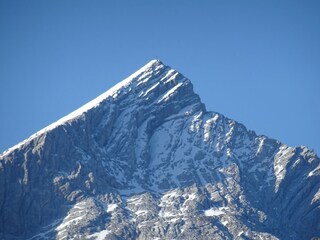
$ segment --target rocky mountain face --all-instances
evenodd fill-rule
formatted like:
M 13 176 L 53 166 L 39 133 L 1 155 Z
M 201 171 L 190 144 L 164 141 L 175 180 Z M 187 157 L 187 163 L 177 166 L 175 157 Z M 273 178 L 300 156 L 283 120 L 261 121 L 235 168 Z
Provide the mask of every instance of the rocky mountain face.
M 259 136 L 241 124 L 218 113 L 208 111 L 193 90 L 191 82 L 181 74 L 157 60 L 153 60 L 138 71 L 93 101 L 3 153 L 0 157 L 0 239 L 97 239 L 276 239 L 310 239 L 320 237 L 320 162 L 318 157 L 305 147 L 290 147 L 266 136 Z

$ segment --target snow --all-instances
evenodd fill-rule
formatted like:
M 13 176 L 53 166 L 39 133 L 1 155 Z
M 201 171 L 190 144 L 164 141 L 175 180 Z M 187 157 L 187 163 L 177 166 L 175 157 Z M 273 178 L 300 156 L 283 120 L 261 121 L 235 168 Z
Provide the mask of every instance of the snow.
M 135 205 L 142 204 L 143 204 L 143 199 L 142 201 L 141 196 L 132 196 L 134 197 L 130 197 L 127 201 L 129 203 L 134 203 Z
M 151 92 L 157 87 L 158 87 L 160 83 L 158 82 L 155 84 L 144 92 L 143 91 L 141 95 L 138 96 L 143 97 L 147 95 Z
M 173 198 L 176 198 L 182 195 L 176 191 L 178 191 L 179 190 L 174 190 L 169 192 L 168 192 L 162 196 L 161 201 L 162 202 L 168 203 L 168 202 L 172 201 Z
M 159 217 L 164 218 L 168 218 L 177 217 L 177 214 L 172 211 L 165 211 L 161 210 L 159 213 Z
M 144 215 L 148 214 L 148 210 L 139 210 L 134 213 L 139 216 L 140 215 Z
M 110 204 L 107 206 L 107 210 L 105 210 L 109 213 L 114 211 L 118 206 L 117 204 Z
M 224 221 L 221 221 L 221 224 L 225 226 L 227 226 L 228 223 L 230 223 L 226 220 L 222 220 Z
M 193 194 L 188 195 L 188 201 L 191 200 L 197 199 L 197 195 L 195 193 L 191 193 Z
M 167 83 L 174 80 L 178 73 L 179 72 L 174 71 L 176 70 L 170 69 L 167 74 L 165 78 L 164 76 L 164 80 L 163 83 Z
M 204 128 L 204 141 L 207 142 L 209 140 L 210 136 L 210 131 L 212 127 L 214 122 L 215 122 L 215 118 L 209 118 L 209 119 L 205 121 Z
M 228 157 L 232 157 L 232 153 L 230 148 L 227 148 L 226 153 Z
M 234 130 L 235 122 L 233 121 L 229 124 L 231 125 L 227 125 L 226 124 L 225 129 L 229 128 L 229 130 L 226 134 L 225 141 L 225 143 L 229 143 L 231 140 Z
M 265 137 L 263 137 L 259 139 L 260 141 L 257 152 L 257 154 L 260 154 L 262 152 L 265 139 Z
M 318 201 L 319 201 L 320 197 L 320 190 L 319 188 L 317 192 L 313 197 L 313 198 L 311 202 L 311 204 L 313 204 Z
M 277 193 L 280 184 L 284 178 L 286 174 L 286 167 L 288 163 L 288 159 L 289 159 L 295 154 L 295 150 L 293 147 L 289 147 L 285 145 L 282 145 L 280 148 L 279 152 L 275 155 L 274 166 L 274 173 L 276 177 L 276 181 L 275 190 Z
M 159 103 L 163 101 L 165 101 L 169 100 L 170 96 L 172 96 L 181 85 L 182 87 L 182 84 L 184 83 L 180 82 L 164 94 L 158 102 Z
M 222 210 L 226 209 L 222 207 L 223 208 L 211 208 L 207 210 L 204 211 L 204 215 L 207 216 L 213 217 L 215 216 L 219 216 L 224 214 L 226 213 Z
M 84 218 L 84 216 L 81 216 L 77 217 L 67 221 L 63 221 L 63 223 L 59 225 L 56 229 L 58 231 L 62 230 L 63 229 L 69 225 L 73 224 L 77 224 L 78 222 Z
M 192 121 L 192 122 L 189 129 L 192 132 L 199 132 L 201 124 L 201 117 L 203 116 L 203 112 L 201 110 L 199 113 L 194 115 Z
M 175 217 L 177 218 L 173 218 L 166 221 L 174 223 L 176 222 L 182 219 L 179 217 Z
M 166 221 L 168 221 L 173 218 L 177 218 L 177 217 L 181 216 L 182 209 L 180 209 L 176 206 L 175 205 L 176 200 L 180 197 L 182 196 L 182 191 L 181 193 L 180 189 L 175 189 L 164 194 L 161 199 L 160 202 L 159 207 L 161 208 L 159 212 L 159 217 L 164 218 L 166 218 Z
M 309 177 L 316 175 L 319 175 L 320 171 L 320 165 L 318 165 L 315 169 L 308 174 L 308 178 Z
M 101 231 L 87 236 L 86 239 L 91 239 L 89 238 L 95 237 L 95 240 L 104 240 L 109 233 L 111 233 L 111 231 L 107 230 L 103 230 Z
M 73 226 L 78 224 L 81 221 L 86 218 L 87 210 L 87 204 L 84 200 L 83 202 L 79 202 L 73 206 L 71 211 L 69 213 L 63 220 L 61 224 L 55 228 L 54 229 L 57 233 L 58 231 L 58 235 L 60 235 L 65 231 L 66 231 L 69 226 Z

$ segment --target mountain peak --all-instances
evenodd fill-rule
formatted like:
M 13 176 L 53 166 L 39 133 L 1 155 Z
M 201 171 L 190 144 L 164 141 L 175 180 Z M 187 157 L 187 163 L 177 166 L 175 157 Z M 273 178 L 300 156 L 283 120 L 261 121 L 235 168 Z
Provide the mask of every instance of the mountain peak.
M 2 157 L 6 155 L 37 137 L 59 126 L 63 125 L 80 117 L 84 114 L 92 109 L 99 107 L 104 101 L 119 101 L 119 99 L 130 98 L 132 102 L 135 99 L 143 99 L 151 104 L 150 102 L 152 98 L 158 104 L 162 101 L 164 102 L 173 97 L 182 91 L 186 94 L 193 95 L 198 103 L 200 103 L 200 98 L 193 91 L 193 87 L 190 81 L 180 73 L 170 67 L 165 65 L 158 59 L 153 59 L 138 70 L 96 98 L 55 122 L 44 128 L 32 135 L 27 139 L 8 149 L 2 153 Z M 154 99 L 155 95 L 159 99 Z M 183 89 L 188 89 L 187 91 L 183 91 Z M 203 108 L 205 106 L 201 104 Z
M 154 59 L 152 60 L 145 65 L 146 66 L 151 66 L 164 65 L 162 61 L 158 59 Z
M 217 113 L 206 111 L 190 81 L 180 73 L 157 60 L 152 60 L 136 72 L 86 105 L 35 134 L 0 157 L 0 239 L 192 239 L 310 239 L 319 235 L 320 203 L 320 159 L 307 149 L 289 147 L 265 136 L 258 136 L 244 126 Z

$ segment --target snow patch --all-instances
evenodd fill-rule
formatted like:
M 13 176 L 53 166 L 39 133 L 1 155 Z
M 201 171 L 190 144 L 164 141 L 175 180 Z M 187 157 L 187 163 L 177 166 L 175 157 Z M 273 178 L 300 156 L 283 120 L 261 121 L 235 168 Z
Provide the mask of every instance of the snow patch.
M 114 211 L 118 206 L 117 204 L 110 204 L 107 206 L 107 210 L 105 210 L 109 213 Z
M 274 166 L 274 173 L 276 177 L 276 181 L 275 190 L 277 192 L 280 185 L 286 174 L 286 167 L 290 158 L 295 155 L 295 148 L 286 146 L 287 145 L 282 145 L 280 148 L 279 152 L 275 155 Z
M 207 216 L 213 217 L 215 216 L 219 216 L 224 214 L 226 213 L 222 210 L 226 209 L 223 207 L 221 208 L 211 208 L 207 210 L 204 211 L 204 215 Z
M 180 82 L 164 94 L 158 102 L 159 103 L 161 103 L 163 101 L 165 102 L 169 100 L 169 99 L 176 91 L 176 90 L 184 83 Z
M 67 227 L 67 226 L 76 224 L 81 220 L 85 217 L 84 216 L 81 216 L 77 217 L 67 221 L 63 221 L 63 223 L 58 226 L 55 230 L 59 231 Z
M 110 233 L 112 232 L 108 230 L 104 230 L 99 232 L 98 232 L 87 236 L 86 239 L 91 239 L 89 238 L 95 237 L 95 240 L 104 240 L 109 233 Z

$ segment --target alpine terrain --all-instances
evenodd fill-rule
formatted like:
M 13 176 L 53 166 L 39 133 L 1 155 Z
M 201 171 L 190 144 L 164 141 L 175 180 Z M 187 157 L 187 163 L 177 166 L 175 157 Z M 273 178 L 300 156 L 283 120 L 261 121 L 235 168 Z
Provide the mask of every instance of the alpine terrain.
M 198 95 L 194 93 L 192 83 L 181 74 L 158 60 L 154 60 L 91 102 L 33 135 L 28 139 L 9 149 L 0 155 L 0 239 L 87 239 L 91 240 L 116 239 L 318 239 L 320 235 L 320 161 L 314 152 L 305 147 L 290 147 L 276 140 L 255 133 L 239 123 L 215 112 L 207 111 Z

